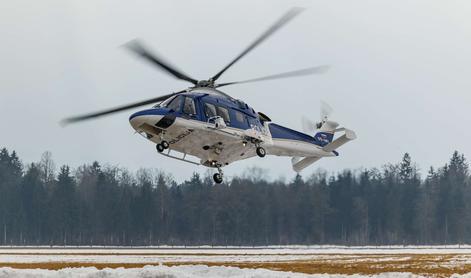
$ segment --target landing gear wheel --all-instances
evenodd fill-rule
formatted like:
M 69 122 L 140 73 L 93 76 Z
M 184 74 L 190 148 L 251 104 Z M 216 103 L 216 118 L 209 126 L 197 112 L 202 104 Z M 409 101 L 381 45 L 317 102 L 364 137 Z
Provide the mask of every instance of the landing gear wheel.
M 162 153 L 164 150 L 165 149 L 162 144 L 158 144 L 157 143 L 156 148 L 159 153 Z
M 169 147 L 169 143 L 166 141 L 164 140 L 160 143 L 164 149 L 168 149 Z
M 262 147 L 257 147 L 256 150 L 257 155 L 262 158 L 265 157 L 266 153 L 265 149 Z
M 214 182 L 218 184 L 222 183 L 223 179 L 221 174 L 217 173 L 216 172 L 213 176 L 213 178 Z

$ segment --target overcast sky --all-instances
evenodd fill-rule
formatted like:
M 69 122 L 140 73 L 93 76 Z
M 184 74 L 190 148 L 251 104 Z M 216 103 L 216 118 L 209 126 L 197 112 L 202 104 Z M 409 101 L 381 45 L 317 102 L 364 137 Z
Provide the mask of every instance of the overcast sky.
M 17 0 L 3 3 L 0 13 L 0 145 L 17 151 L 24 162 L 38 161 L 43 151 L 51 151 L 57 164 L 69 163 L 73 167 L 96 160 L 134 169 L 142 167 L 156 167 L 167 171 L 180 180 L 187 178 L 196 170 L 203 173 L 207 169 L 157 155 L 153 144 L 134 133 L 128 121 L 131 111 L 62 128 L 58 123 L 64 117 L 148 98 L 185 88 L 187 83 L 175 80 L 122 49 L 121 45 L 134 38 L 139 38 L 182 70 L 198 79 L 205 79 L 217 72 L 291 6 L 307 7 L 304 12 L 229 70 L 219 81 L 234 81 L 311 66 L 327 64 L 332 67 L 328 74 L 233 86 L 223 90 L 270 116 L 275 123 L 300 130 L 303 115 L 315 120 L 319 119 L 319 101 L 324 100 L 335 109 L 332 119 L 357 132 L 358 139 L 339 149 L 340 157 L 323 159 L 304 171 L 305 176 L 320 167 L 334 172 L 346 168 L 370 167 L 399 161 L 404 152 L 409 152 L 425 173 L 430 165 L 439 166 L 445 163 L 455 148 L 471 158 L 471 132 L 469 128 L 471 92 L 471 1 L 376 1 L 253 1 L 178 1 L 74 1 L 54 0 L 32 1 Z M 273 178 L 294 176 L 289 158 L 267 157 L 237 162 L 224 169 L 226 174 L 233 175 L 253 166 L 267 168 Z

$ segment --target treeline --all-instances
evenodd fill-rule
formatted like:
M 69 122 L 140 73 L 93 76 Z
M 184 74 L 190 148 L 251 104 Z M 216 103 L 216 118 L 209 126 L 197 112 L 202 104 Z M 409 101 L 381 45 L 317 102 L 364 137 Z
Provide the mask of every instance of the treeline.
M 215 186 L 210 176 L 204 177 L 195 174 L 188 180 L 178 185 L 167 173 L 151 170 L 140 170 L 135 173 L 113 166 L 102 167 L 98 162 L 72 169 L 64 165 L 57 170 L 49 152 L 45 153 L 40 162 L 24 165 L 15 153 L 3 148 L 0 152 L 0 245 L 232 245 L 311 244 L 438 244 L 471 243 L 471 195 L 468 164 L 463 155 L 455 152 L 448 163 L 439 169 L 430 169 L 425 177 L 421 178 L 418 170 L 407 153 L 398 164 L 390 164 L 383 167 L 358 171 L 345 170 L 335 175 L 328 175 L 320 170 L 305 179 L 298 175 L 291 181 L 267 181 L 255 170 L 252 174 L 235 177 L 226 183 Z

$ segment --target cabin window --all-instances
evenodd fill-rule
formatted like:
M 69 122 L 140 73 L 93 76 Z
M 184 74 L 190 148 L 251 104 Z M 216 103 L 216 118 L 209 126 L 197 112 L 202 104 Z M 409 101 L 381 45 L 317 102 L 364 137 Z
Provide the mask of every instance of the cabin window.
M 258 131 L 263 132 L 263 127 L 260 122 L 257 118 L 249 117 L 248 118 L 248 122 L 249 120 L 250 127 Z
M 195 103 L 193 99 L 189 97 L 185 97 L 185 99 L 183 109 L 183 113 L 190 115 L 196 115 L 196 110 Z
M 223 107 L 217 106 L 217 115 L 223 118 L 226 123 L 229 123 L 230 121 L 230 119 L 228 109 L 227 109 Z
M 180 111 L 181 106 L 183 98 L 182 96 L 178 96 L 170 102 L 166 107 L 174 111 Z
M 235 115 L 236 119 L 239 123 L 245 123 L 246 121 L 245 122 L 245 118 L 244 114 L 238 111 L 235 111 Z
M 208 103 L 204 103 L 205 116 L 209 119 L 209 118 L 217 116 L 216 109 L 214 105 Z

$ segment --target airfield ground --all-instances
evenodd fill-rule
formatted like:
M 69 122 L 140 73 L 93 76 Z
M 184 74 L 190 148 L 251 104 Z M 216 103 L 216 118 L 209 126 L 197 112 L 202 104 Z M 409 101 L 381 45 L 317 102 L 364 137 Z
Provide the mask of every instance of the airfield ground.
M 22 269 L 41 269 L 56 270 L 68 268 L 93 267 L 97 269 L 114 268 L 142 268 L 146 266 L 176 266 L 203 265 L 211 267 L 233 267 L 245 269 L 266 269 L 276 271 L 311 274 L 378 275 L 383 273 L 414 274 L 422 276 L 449 277 L 455 274 L 464 274 L 471 273 L 471 250 L 470 246 L 460 247 L 452 247 L 380 247 L 361 247 L 356 248 L 336 247 L 301 247 L 279 248 L 180 248 L 133 248 L 129 249 L 117 248 L 100 249 L 96 248 L 85 249 L 81 248 L 0 248 L 0 270 L 5 268 Z

